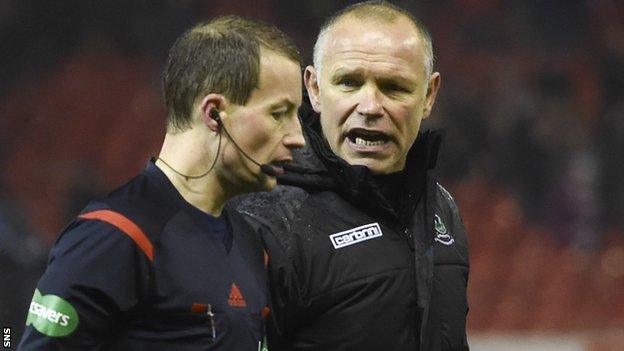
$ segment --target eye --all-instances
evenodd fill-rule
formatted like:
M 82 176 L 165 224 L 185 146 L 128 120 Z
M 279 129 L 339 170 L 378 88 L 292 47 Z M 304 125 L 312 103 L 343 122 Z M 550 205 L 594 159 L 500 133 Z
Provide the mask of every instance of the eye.
M 361 86 L 361 82 L 357 79 L 350 77 L 341 77 L 336 80 L 336 85 L 349 89 L 354 88 Z
M 412 91 L 411 90 L 399 84 L 393 83 L 386 83 L 381 86 L 381 88 L 385 91 L 392 93 L 409 93 Z
M 278 110 L 280 111 L 275 111 L 271 113 L 272 117 L 277 120 L 281 119 L 287 116 L 288 114 L 288 110 Z
M 346 78 L 339 81 L 339 84 L 344 86 L 351 87 L 356 86 L 357 84 L 355 80 L 347 78 Z

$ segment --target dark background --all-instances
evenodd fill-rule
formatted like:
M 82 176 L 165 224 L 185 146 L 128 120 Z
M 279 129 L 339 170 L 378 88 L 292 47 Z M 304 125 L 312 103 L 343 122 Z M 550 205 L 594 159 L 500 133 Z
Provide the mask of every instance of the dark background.
M 441 128 L 445 134 L 441 165 L 442 183 L 454 193 L 470 235 L 471 259 L 469 332 L 473 335 L 493 333 L 600 333 L 624 330 L 624 113 L 624 2 L 612 0 L 562 1 L 443 0 L 439 1 L 395 1 L 414 12 L 429 28 L 434 38 L 435 66 L 443 78 L 438 101 L 423 128 Z M 316 35 L 323 18 L 352 2 L 267 0 L 243 1 L 0 0 L 0 323 L 12 327 L 16 344 L 37 279 L 42 273 L 50 246 L 65 224 L 93 197 L 106 193 L 140 171 L 149 157 L 157 154 L 164 135 L 164 115 L 159 76 L 168 50 L 176 37 L 198 21 L 225 14 L 246 15 L 273 23 L 293 37 L 309 63 Z M 592 349 L 607 350 L 603 337 L 594 337 Z

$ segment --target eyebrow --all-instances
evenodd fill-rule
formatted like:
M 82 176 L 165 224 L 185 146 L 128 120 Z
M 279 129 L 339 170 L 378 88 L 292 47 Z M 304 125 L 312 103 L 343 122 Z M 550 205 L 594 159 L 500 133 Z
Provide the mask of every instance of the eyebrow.
M 384 83 L 394 83 L 405 84 L 411 86 L 417 85 L 416 81 L 415 81 L 402 75 L 389 73 L 375 79 L 377 81 Z M 331 77 L 332 78 L 348 76 L 359 76 L 364 74 L 364 69 L 360 68 L 355 68 L 355 69 L 344 67 L 340 67 L 333 71 Z
M 363 74 L 363 69 L 361 68 L 355 68 L 355 69 L 344 67 L 340 67 L 333 71 L 332 73 L 332 77 L 338 76 L 351 75 L 356 75 Z
M 278 101 L 274 103 L 272 103 L 269 107 L 270 109 L 274 109 L 286 105 L 286 106 L 288 110 L 295 109 L 297 108 L 297 106 L 293 101 L 286 97 L 283 97 Z

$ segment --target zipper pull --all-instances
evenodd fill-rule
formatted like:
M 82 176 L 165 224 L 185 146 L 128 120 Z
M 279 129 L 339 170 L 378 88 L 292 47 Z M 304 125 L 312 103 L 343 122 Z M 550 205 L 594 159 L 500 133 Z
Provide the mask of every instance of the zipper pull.
M 413 252 L 414 248 L 413 236 L 412 233 L 409 228 L 405 228 L 404 231 L 408 245 Z
M 211 309 L 211 304 L 208 304 L 208 309 L 206 313 L 208 316 L 210 320 L 211 329 L 211 333 L 213 341 L 216 339 L 215 321 L 214 314 Z

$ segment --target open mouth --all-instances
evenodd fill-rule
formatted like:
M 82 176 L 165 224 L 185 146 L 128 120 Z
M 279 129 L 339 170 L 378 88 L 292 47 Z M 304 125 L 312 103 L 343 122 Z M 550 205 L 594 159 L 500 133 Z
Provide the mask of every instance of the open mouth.
M 385 134 L 381 132 L 361 129 L 353 129 L 347 133 L 347 137 L 350 141 L 356 145 L 361 146 L 379 146 L 383 145 L 391 139 Z

